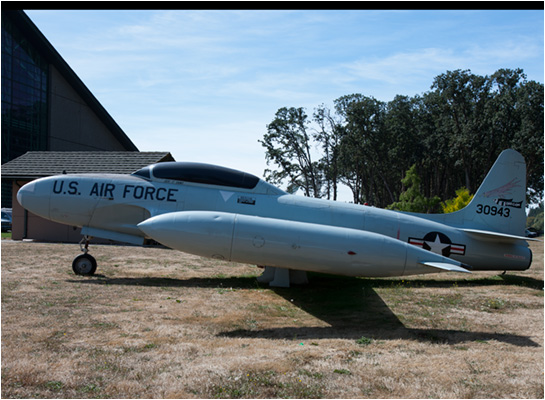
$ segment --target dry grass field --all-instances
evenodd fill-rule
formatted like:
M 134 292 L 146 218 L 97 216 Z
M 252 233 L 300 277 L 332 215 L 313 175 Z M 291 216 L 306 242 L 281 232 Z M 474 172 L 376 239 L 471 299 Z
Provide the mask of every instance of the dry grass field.
M 2 398 L 543 398 L 544 368 L 543 243 L 532 244 L 535 260 L 530 270 L 519 273 L 438 274 L 397 279 L 360 279 L 311 274 L 309 286 L 275 290 L 255 282 L 260 270 L 252 266 L 205 259 L 162 248 L 91 245 L 91 251 L 100 265 L 95 277 L 74 276 L 70 262 L 79 252 L 78 245 L 1 241 L 2 300 Z

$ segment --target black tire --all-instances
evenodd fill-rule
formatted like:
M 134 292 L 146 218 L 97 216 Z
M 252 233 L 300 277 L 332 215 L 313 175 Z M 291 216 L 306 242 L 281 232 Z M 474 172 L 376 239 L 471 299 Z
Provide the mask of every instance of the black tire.
M 81 254 L 74 259 L 72 266 L 73 271 L 77 275 L 93 275 L 97 268 L 97 263 L 94 257 L 88 254 Z

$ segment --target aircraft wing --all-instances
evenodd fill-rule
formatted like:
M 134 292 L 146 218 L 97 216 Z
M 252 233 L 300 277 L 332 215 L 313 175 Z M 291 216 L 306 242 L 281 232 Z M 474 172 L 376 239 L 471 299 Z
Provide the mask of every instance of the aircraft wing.
M 454 264 L 439 262 L 427 262 L 423 261 L 425 262 L 420 262 L 420 264 L 431 267 L 451 272 L 459 272 L 470 273 L 472 272 L 460 266 Z
M 489 239 L 493 240 L 493 239 L 505 241 L 515 241 L 519 240 L 532 241 L 540 241 L 539 239 L 524 237 L 526 236 L 520 236 L 496 232 L 482 230 L 463 228 L 459 229 L 465 232 L 482 238 Z

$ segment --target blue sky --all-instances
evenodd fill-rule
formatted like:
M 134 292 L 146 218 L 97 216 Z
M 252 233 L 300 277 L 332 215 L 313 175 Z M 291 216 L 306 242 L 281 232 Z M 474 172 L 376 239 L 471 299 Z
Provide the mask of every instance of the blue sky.
M 266 166 L 263 146 L 258 143 L 280 107 L 305 107 L 309 116 L 320 103 L 330 106 L 340 96 L 357 93 L 390 102 L 396 94 L 413 96 L 429 91 L 435 77 L 449 70 L 468 69 L 478 75 L 489 75 L 501 68 L 523 68 L 529 79 L 544 83 L 544 11 L 486 10 L 417 11 L 405 10 L 317 10 L 227 11 L 223 10 L 99 11 L 25 10 L 28 15 L 141 151 L 170 151 L 177 160 L 207 162 L 243 170 L 261 176 Z

